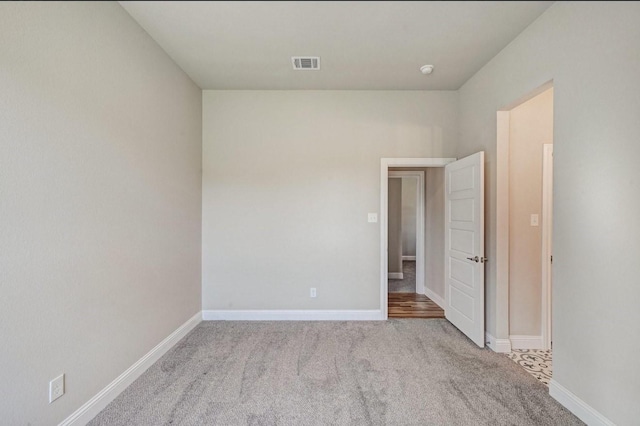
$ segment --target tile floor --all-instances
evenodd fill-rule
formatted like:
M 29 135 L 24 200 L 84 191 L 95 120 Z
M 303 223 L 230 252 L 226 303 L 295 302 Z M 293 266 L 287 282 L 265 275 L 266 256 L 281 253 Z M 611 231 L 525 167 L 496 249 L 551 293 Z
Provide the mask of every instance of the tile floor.
M 507 356 L 523 368 L 542 383 L 548 386 L 552 376 L 552 350 L 513 350 Z

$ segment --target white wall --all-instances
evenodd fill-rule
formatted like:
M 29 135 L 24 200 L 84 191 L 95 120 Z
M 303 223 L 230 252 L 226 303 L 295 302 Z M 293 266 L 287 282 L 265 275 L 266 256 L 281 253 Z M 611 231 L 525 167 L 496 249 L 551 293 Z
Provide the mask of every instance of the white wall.
M 380 212 L 380 157 L 448 157 L 455 153 L 457 96 L 454 92 L 372 91 L 203 91 L 203 309 L 380 309 L 380 224 L 367 223 L 367 212 Z M 318 298 L 309 299 L 309 287 L 317 287 Z
M 403 179 L 399 178 L 389 178 L 388 181 L 388 264 L 388 272 L 399 273 L 403 273 L 402 262 L 402 245 L 403 241 L 402 212 Z
M 402 208 L 402 216 L 401 220 L 402 226 L 402 256 L 416 256 L 416 240 L 417 204 L 417 195 L 418 179 L 414 178 L 402 178 L 402 198 L 401 202 Z
M 460 137 L 457 154 L 461 157 L 483 149 L 487 155 L 487 240 L 489 262 L 487 266 L 487 328 L 497 338 L 507 338 L 505 307 L 495 302 L 508 300 L 506 289 L 495 286 L 496 170 L 496 112 L 553 78 L 554 83 L 554 249 L 553 292 L 554 380 L 615 423 L 621 425 L 636 424 L 640 414 L 640 369 L 636 368 L 640 344 L 638 337 L 640 286 L 640 264 L 636 259 L 640 251 L 640 222 L 636 219 L 640 206 L 640 174 L 638 164 L 640 156 L 640 60 L 637 53 L 640 36 L 640 2 L 557 2 L 460 89 Z
M 201 92 L 116 2 L 4 2 L 0 4 L 0 250 L 0 423 L 11 425 L 50 425 L 59 423 L 200 310 Z M 48 381 L 62 373 L 66 373 L 66 395 L 48 405 Z
M 516 335 L 541 336 L 542 224 L 542 185 L 543 145 L 553 143 L 553 89 L 549 89 L 512 110 L 509 115 L 510 132 L 509 143 L 510 147 L 509 156 L 509 291 L 509 334 Z M 531 214 L 537 214 L 539 218 L 539 226 L 531 226 Z

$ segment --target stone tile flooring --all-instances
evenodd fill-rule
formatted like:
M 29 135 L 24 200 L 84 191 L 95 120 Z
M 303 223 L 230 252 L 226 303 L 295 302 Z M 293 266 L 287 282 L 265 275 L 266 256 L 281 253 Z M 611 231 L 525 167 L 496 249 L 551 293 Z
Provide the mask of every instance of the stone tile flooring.
M 548 386 L 552 376 L 552 350 L 513 350 L 507 356 L 523 368 L 542 383 Z

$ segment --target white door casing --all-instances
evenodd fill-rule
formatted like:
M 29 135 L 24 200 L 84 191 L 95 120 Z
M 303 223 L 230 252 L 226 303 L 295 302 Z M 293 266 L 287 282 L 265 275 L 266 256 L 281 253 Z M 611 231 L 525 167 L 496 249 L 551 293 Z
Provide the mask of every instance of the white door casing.
M 479 152 L 445 166 L 445 316 L 448 320 L 480 347 L 484 347 L 485 339 L 484 321 L 485 317 L 484 292 L 484 273 L 485 267 L 484 246 L 484 152 Z
M 543 144 L 543 172 L 542 205 L 542 256 L 541 319 L 542 343 L 542 350 L 550 350 L 552 346 L 552 261 L 551 257 L 553 252 L 552 250 L 553 186 L 553 144 Z

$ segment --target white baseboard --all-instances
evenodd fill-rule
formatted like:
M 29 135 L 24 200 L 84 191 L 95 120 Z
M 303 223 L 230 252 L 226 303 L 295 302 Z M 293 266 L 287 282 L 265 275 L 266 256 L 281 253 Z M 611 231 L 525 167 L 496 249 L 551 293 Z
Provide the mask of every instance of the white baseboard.
M 552 378 L 549 384 L 549 394 L 561 404 L 589 426 L 615 426 L 615 424 L 586 403 L 566 388 L 559 384 Z
M 326 320 L 331 321 L 360 320 L 358 321 L 380 320 L 384 320 L 382 310 L 202 310 L 202 316 L 203 320 L 222 320 L 239 321 L 243 320 L 256 321 L 279 321 L 283 320 L 298 321 L 321 321 Z
M 413 256 L 404 256 L 403 254 L 402 259 L 404 261 L 416 261 L 416 257 L 415 255 Z
M 200 311 L 177 329 L 108 385 L 68 417 L 59 424 L 58 426 L 85 425 L 101 411 L 125 389 L 180 340 L 202 321 L 202 314 Z
M 486 344 L 489 348 L 495 352 L 500 353 L 507 353 L 511 352 L 511 341 L 508 339 L 497 339 L 487 332 L 485 332 L 485 340 Z
M 398 279 L 402 280 L 403 278 L 403 273 L 401 272 L 389 272 L 388 275 L 388 279 Z
M 511 349 L 542 349 L 542 336 L 518 335 L 510 335 Z
M 425 289 L 425 295 L 433 301 L 439 306 L 443 309 L 445 308 L 445 302 L 443 298 L 430 289 L 426 288 Z

